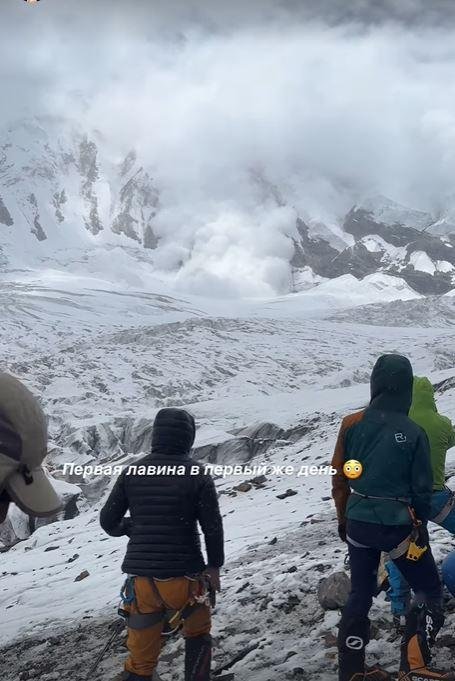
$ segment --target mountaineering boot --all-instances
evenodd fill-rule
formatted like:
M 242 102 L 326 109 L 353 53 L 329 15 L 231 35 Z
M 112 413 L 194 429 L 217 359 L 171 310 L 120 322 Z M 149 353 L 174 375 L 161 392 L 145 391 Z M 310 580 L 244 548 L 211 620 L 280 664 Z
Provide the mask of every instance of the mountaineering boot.
M 357 618 L 351 617 L 347 618 L 342 616 L 339 627 L 338 643 L 339 659 L 339 681 L 388 681 L 392 678 L 387 672 L 378 667 L 365 667 L 365 648 L 369 641 L 370 624 L 368 618 Z
M 445 672 L 425 667 L 420 669 L 415 669 L 408 672 L 400 671 L 398 678 L 399 681 L 455 681 L 455 672 Z
M 365 667 L 363 671 L 354 673 L 350 678 L 349 676 L 349 681 L 392 681 L 392 676 L 387 672 L 378 666 L 372 667 Z
M 392 677 L 387 671 L 383 669 L 379 666 L 376 665 L 372 667 L 366 667 L 364 677 L 363 677 L 365 681 L 392 681 Z
M 363 674 L 355 674 L 352 678 L 351 676 L 352 681 L 392 681 L 392 677 L 389 673 L 378 666 L 372 667 L 365 667 Z
M 407 615 L 405 631 L 401 645 L 401 658 L 399 676 L 399 681 L 455 681 L 455 672 L 444 672 L 427 666 L 431 660 L 430 648 L 444 622 L 444 617 L 441 605 L 437 603 L 414 604 Z
M 210 681 L 211 658 L 212 652 L 212 637 L 208 634 L 185 639 L 185 681 Z
M 120 677 L 121 681 L 155 681 L 156 676 L 142 676 L 135 674 L 131 672 L 125 671 Z

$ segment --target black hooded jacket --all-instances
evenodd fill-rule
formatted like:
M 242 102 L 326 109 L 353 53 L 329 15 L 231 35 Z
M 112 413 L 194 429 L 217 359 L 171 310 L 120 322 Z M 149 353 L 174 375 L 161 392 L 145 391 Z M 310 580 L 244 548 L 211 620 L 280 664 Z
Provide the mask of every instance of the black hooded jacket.
M 135 463 L 137 472 L 128 473 L 128 469 L 121 474 L 101 512 L 100 521 L 102 528 L 113 537 L 127 534 L 130 538 L 122 568 L 124 572 L 140 576 L 168 578 L 197 574 L 203 570 L 206 564 L 203 557 L 198 529 L 198 522 L 204 535 L 208 566 L 218 568 L 223 565 L 224 559 L 222 520 L 215 487 L 212 479 L 189 455 L 195 436 L 195 420 L 185 411 L 178 409 L 163 409 L 158 413 L 154 423 L 152 442 L 152 453 Z M 154 467 L 184 467 L 184 476 L 176 473 L 153 475 L 140 473 L 142 468 Z M 125 518 L 125 514 L 129 509 L 131 518 Z

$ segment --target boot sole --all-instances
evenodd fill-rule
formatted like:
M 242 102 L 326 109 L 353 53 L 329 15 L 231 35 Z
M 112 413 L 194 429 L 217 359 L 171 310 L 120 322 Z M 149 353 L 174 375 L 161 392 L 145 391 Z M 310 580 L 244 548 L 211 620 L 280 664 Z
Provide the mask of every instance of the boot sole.
M 427 672 L 411 671 L 409 672 L 399 672 L 398 681 L 455 681 L 455 674 L 448 672 Z

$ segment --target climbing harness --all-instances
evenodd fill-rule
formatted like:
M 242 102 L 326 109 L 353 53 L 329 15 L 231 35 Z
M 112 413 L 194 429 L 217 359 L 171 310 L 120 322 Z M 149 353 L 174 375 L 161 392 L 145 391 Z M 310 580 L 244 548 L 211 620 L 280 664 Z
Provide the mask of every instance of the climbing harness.
M 396 547 L 389 552 L 390 559 L 395 560 L 406 554 L 406 558 L 411 561 L 417 562 L 428 549 L 428 546 L 418 546 L 417 541 L 419 536 L 419 532 L 422 522 L 417 519 L 414 510 L 411 506 L 411 499 L 403 497 L 386 497 L 367 495 L 351 489 L 351 493 L 365 499 L 369 499 L 391 501 L 397 501 L 405 504 L 410 515 L 413 527 L 411 533 Z M 356 542 L 347 536 L 347 541 L 352 545 L 359 548 L 369 548 Z M 455 505 L 455 493 L 454 498 L 453 505 Z
M 111 635 L 96 659 L 85 680 L 90 681 L 111 646 L 127 624 L 128 628 L 139 630 L 163 623 L 163 629 L 161 635 L 166 638 L 171 636 L 180 630 L 185 620 L 203 605 L 215 606 L 215 592 L 207 575 L 196 577 L 187 577 L 196 589 L 190 589 L 189 601 L 180 610 L 170 609 L 163 600 L 153 579 L 150 581 L 161 606 L 165 607 L 164 611 L 149 613 L 131 612 L 131 609 L 137 610 L 136 597 L 134 587 L 134 576 L 128 576 L 123 585 L 120 594 L 121 602 L 117 611 L 121 619 L 117 620 L 113 626 Z
M 179 631 L 183 625 L 185 620 L 204 605 L 214 606 L 214 594 L 208 579 L 203 575 L 199 577 L 187 577 L 190 583 L 189 595 L 188 600 L 182 608 L 176 610 L 170 607 L 163 599 L 153 578 L 149 580 L 161 610 L 148 613 L 139 612 L 134 586 L 135 576 L 128 576 L 121 590 L 121 604 L 117 613 L 126 620 L 128 628 L 139 631 L 162 623 L 163 627 L 161 635 L 165 637 L 171 636 Z

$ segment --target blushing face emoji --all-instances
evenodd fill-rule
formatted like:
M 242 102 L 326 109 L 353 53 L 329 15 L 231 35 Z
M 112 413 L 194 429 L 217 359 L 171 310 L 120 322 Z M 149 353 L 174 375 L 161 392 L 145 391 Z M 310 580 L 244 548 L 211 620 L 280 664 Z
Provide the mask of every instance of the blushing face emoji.
M 349 460 L 344 464 L 343 469 L 344 475 L 349 479 L 358 479 L 362 475 L 363 469 L 362 465 L 359 461 L 355 460 Z

